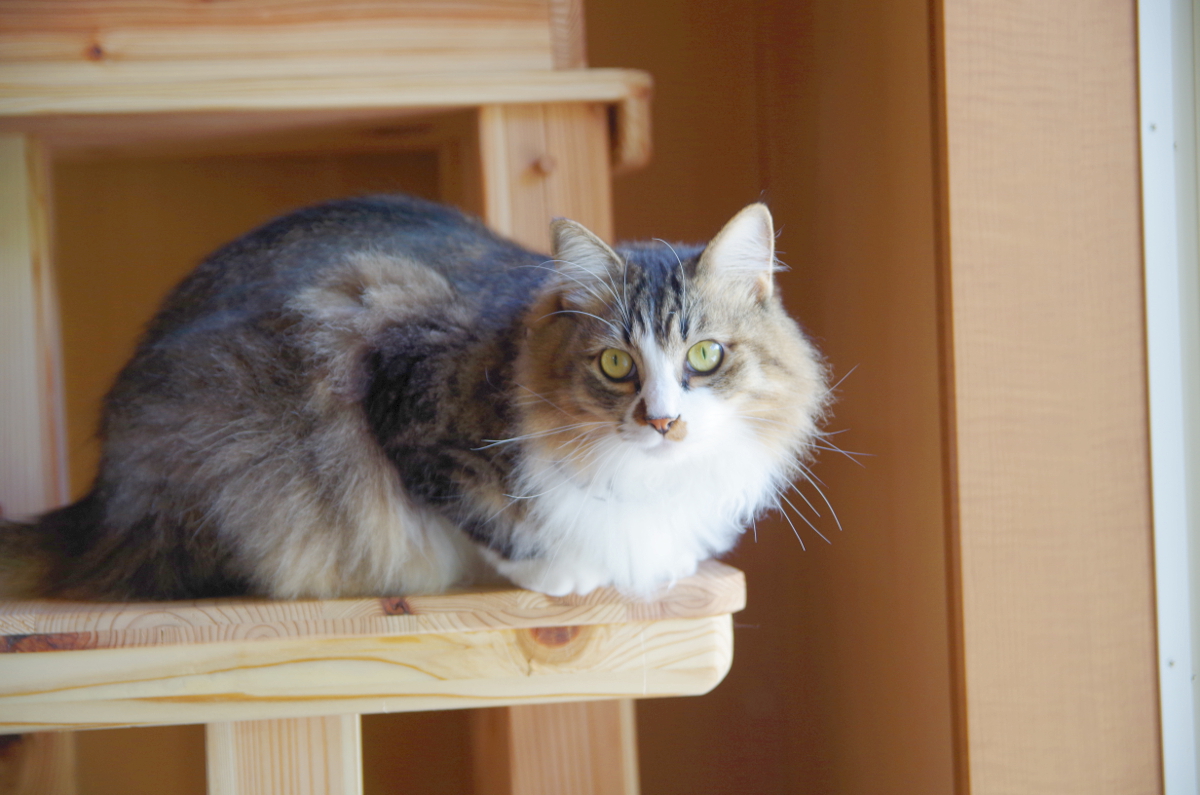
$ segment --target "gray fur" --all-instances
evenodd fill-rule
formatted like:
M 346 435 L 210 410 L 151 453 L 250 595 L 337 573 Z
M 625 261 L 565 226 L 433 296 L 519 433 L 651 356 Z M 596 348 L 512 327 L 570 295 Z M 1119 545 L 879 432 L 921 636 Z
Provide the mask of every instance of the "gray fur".
M 520 535 L 530 504 L 513 499 L 521 456 L 530 454 L 529 445 L 492 445 L 519 434 L 528 400 L 513 376 L 540 306 L 562 288 L 547 260 L 493 234 L 476 221 L 444 207 L 397 195 L 331 203 L 279 219 L 216 252 L 170 294 L 106 399 L 102 427 L 103 455 L 97 480 L 88 496 L 29 525 L 0 523 L 0 593 L 110 599 L 179 598 L 241 594 L 320 597 L 438 590 L 494 574 L 486 563 L 554 553 Z M 654 295 L 679 295 L 682 275 L 647 267 L 633 279 L 639 322 L 666 327 L 672 308 Z M 686 251 L 694 273 L 702 249 Z M 807 412 L 815 415 L 824 398 L 819 396 Z

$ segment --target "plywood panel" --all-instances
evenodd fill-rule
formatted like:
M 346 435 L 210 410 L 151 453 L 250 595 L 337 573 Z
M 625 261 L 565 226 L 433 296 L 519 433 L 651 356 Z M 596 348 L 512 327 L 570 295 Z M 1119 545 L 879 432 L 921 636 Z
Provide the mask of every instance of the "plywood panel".
M 763 197 L 776 215 L 780 256 L 791 269 L 779 279 L 784 300 L 825 351 L 841 385 L 830 426 L 835 444 L 865 454 L 860 466 L 835 454 L 822 454 L 815 469 L 845 529 L 840 533 L 821 499 L 807 490 L 823 516 L 804 511 L 833 542 L 827 545 L 795 517 L 807 551 L 781 518 L 759 521 L 731 559 L 747 571 L 749 607 L 736 618 L 737 658 L 727 680 L 706 698 L 639 703 L 640 757 L 644 790 L 657 793 L 950 793 L 954 787 L 942 449 L 928 6 L 923 0 L 892 2 L 762 0 L 751 4 L 618 0 L 588 5 L 591 63 L 645 68 L 655 76 L 655 155 L 645 171 L 618 178 L 615 187 L 617 237 L 705 240 L 744 204 Z
M 1134 2 L 987 3 L 944 0 L 945 161 L 952 324 L 962 621 L 969 786 L 973 793 L 1147 793 L 1160 791 L 1140 247 L 1135 10 Z
M 210 251 L 276 215 L 309 203 L 348 195 L 401 190 L 430 198 L 438 198 L 438 166 L 432 153 L 313 154 L 267 157 L 118 158 L 61 163 L 57 171 L 55 201 L 59 224 L 57 268 L 62 306 L 68 438 L 72 493 L 79 494 L 89 485 L 99 450 L 94 438 L 101 398 L 132 351 L 136 338 L 166 292 Z

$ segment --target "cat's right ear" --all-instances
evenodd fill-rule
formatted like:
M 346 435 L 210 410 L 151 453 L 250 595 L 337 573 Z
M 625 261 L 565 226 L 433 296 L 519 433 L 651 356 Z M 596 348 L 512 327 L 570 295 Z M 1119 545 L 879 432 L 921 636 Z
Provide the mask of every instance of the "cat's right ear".
M 553 263 L 560 280 L 560 294 L 565 303 L 580 306 L 610 300 L 614 274 L 619 273 L 622 266 L 621 258 L 601 239 L 581 224 L 572 220 L 559 218 L 552 221 L 551 228 Z

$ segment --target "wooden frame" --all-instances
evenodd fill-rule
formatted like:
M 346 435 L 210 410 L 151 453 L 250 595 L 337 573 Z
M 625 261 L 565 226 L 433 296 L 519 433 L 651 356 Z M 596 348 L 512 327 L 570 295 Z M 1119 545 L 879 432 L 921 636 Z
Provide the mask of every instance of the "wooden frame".
M 102 152 L 246 152 L 325 149 L 375 150 L 382 140 L 358 133 L 369 125 L 442 113 L 432 135 L 420 131 L 400 143 L 437 149 L 441 195 L 483 214 L 493 225 L 530 245 L 544 248 L 549 217 L 571 214 L 604 234 L 611 233 L 610 168 L 636 168 L 648 157 L 648 77 L 625 70 L 585 70 L 581 5 L 575 0 L 531 0 L 515 3 L 400 4 L 367 1 L 345 16 L 317 6 L 247 2 L 203 8 L 170 0 L 145 6 L 133 15 L 111 0 L 69 0 L 53 4 L 5 0 L 0 18 L 0 162 L 14 177 L 5 184 L 4 222 L 17 231 L 0 248 L 4 278 L 13 285 L 12 348 L 3 355 L 11 383 L 29 394 L 0 395 L 12 409 L 0 423 L 6 446 L 0 485 L 9 516 L 29 514 L 65 500 L 64 430 L 53 286 L 46 154 L 94 156 Z M 347 760 L 357 746 L 357 722 L 333 716 L 215 725 L 209 733 L 212 791 L 274 791 L 285 784 L 266 768 L 251 774 L 234 738 L 258 738 L 280 750 L 278 772 L 307 757 L 328 760 L 293 781 L 322 780 L 354 792 L 361 777 Z M 522 706 L 506 712 L 504 731 L 488 730 L 492 747 L 512 750 L 510 792 L 531 791 L 547 768 L 530 732 L 544 731 L 544 722 L 581 727 L 570 753 L 587 762 L 590 736 L 623 738 L 584 783 L 607 791 L 634 792 L 637 784 L 630 703 L 555 707 Z M 603 648 L 598 630 L 576 628 L 563 648 Z M 650 692 L 644 664 L 621 693 Z M 496 636 L 476 649 L 487 655 L 519 638 Z M 424 708 L 468 704 L 460 694 L 426 703 Z M 243 51 L 271 57 L 242 61 L 228 42 L 244 41 Z M 317 711 L 371 709 L 351 699 Z M 267 714 L 253 708 L 230 716 L 262 718 Z M 485 641 L 497 632 L 477 629 L 469 638 Z M 632 630 L 641 643 L 650 637 L 646 624 Z M 281 714 L 316 714 L 304 707 Z M 497 772 L 483 778 L 501 784 Z

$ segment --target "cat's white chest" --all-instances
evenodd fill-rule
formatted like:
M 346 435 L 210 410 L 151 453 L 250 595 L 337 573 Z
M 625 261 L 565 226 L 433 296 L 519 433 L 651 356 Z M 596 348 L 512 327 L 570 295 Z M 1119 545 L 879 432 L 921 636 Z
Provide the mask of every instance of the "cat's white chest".
M 525 524 L 517 533 L 538 550 L 528 559 L 496 560 L 497 569 L 519 585 L 553 595 L 588 592 L 597 587 L 614 586 L 626 592 L 645 596 L 695 571 L 699 562 L 729 550 L 753 515 L 774 500 L 778 466 L 747 431 L 731 426 L 673 457 L 615 438 L 585 479 L 561 467 L 532 465 L 524 473 L 525 486 L 535 497 Z

